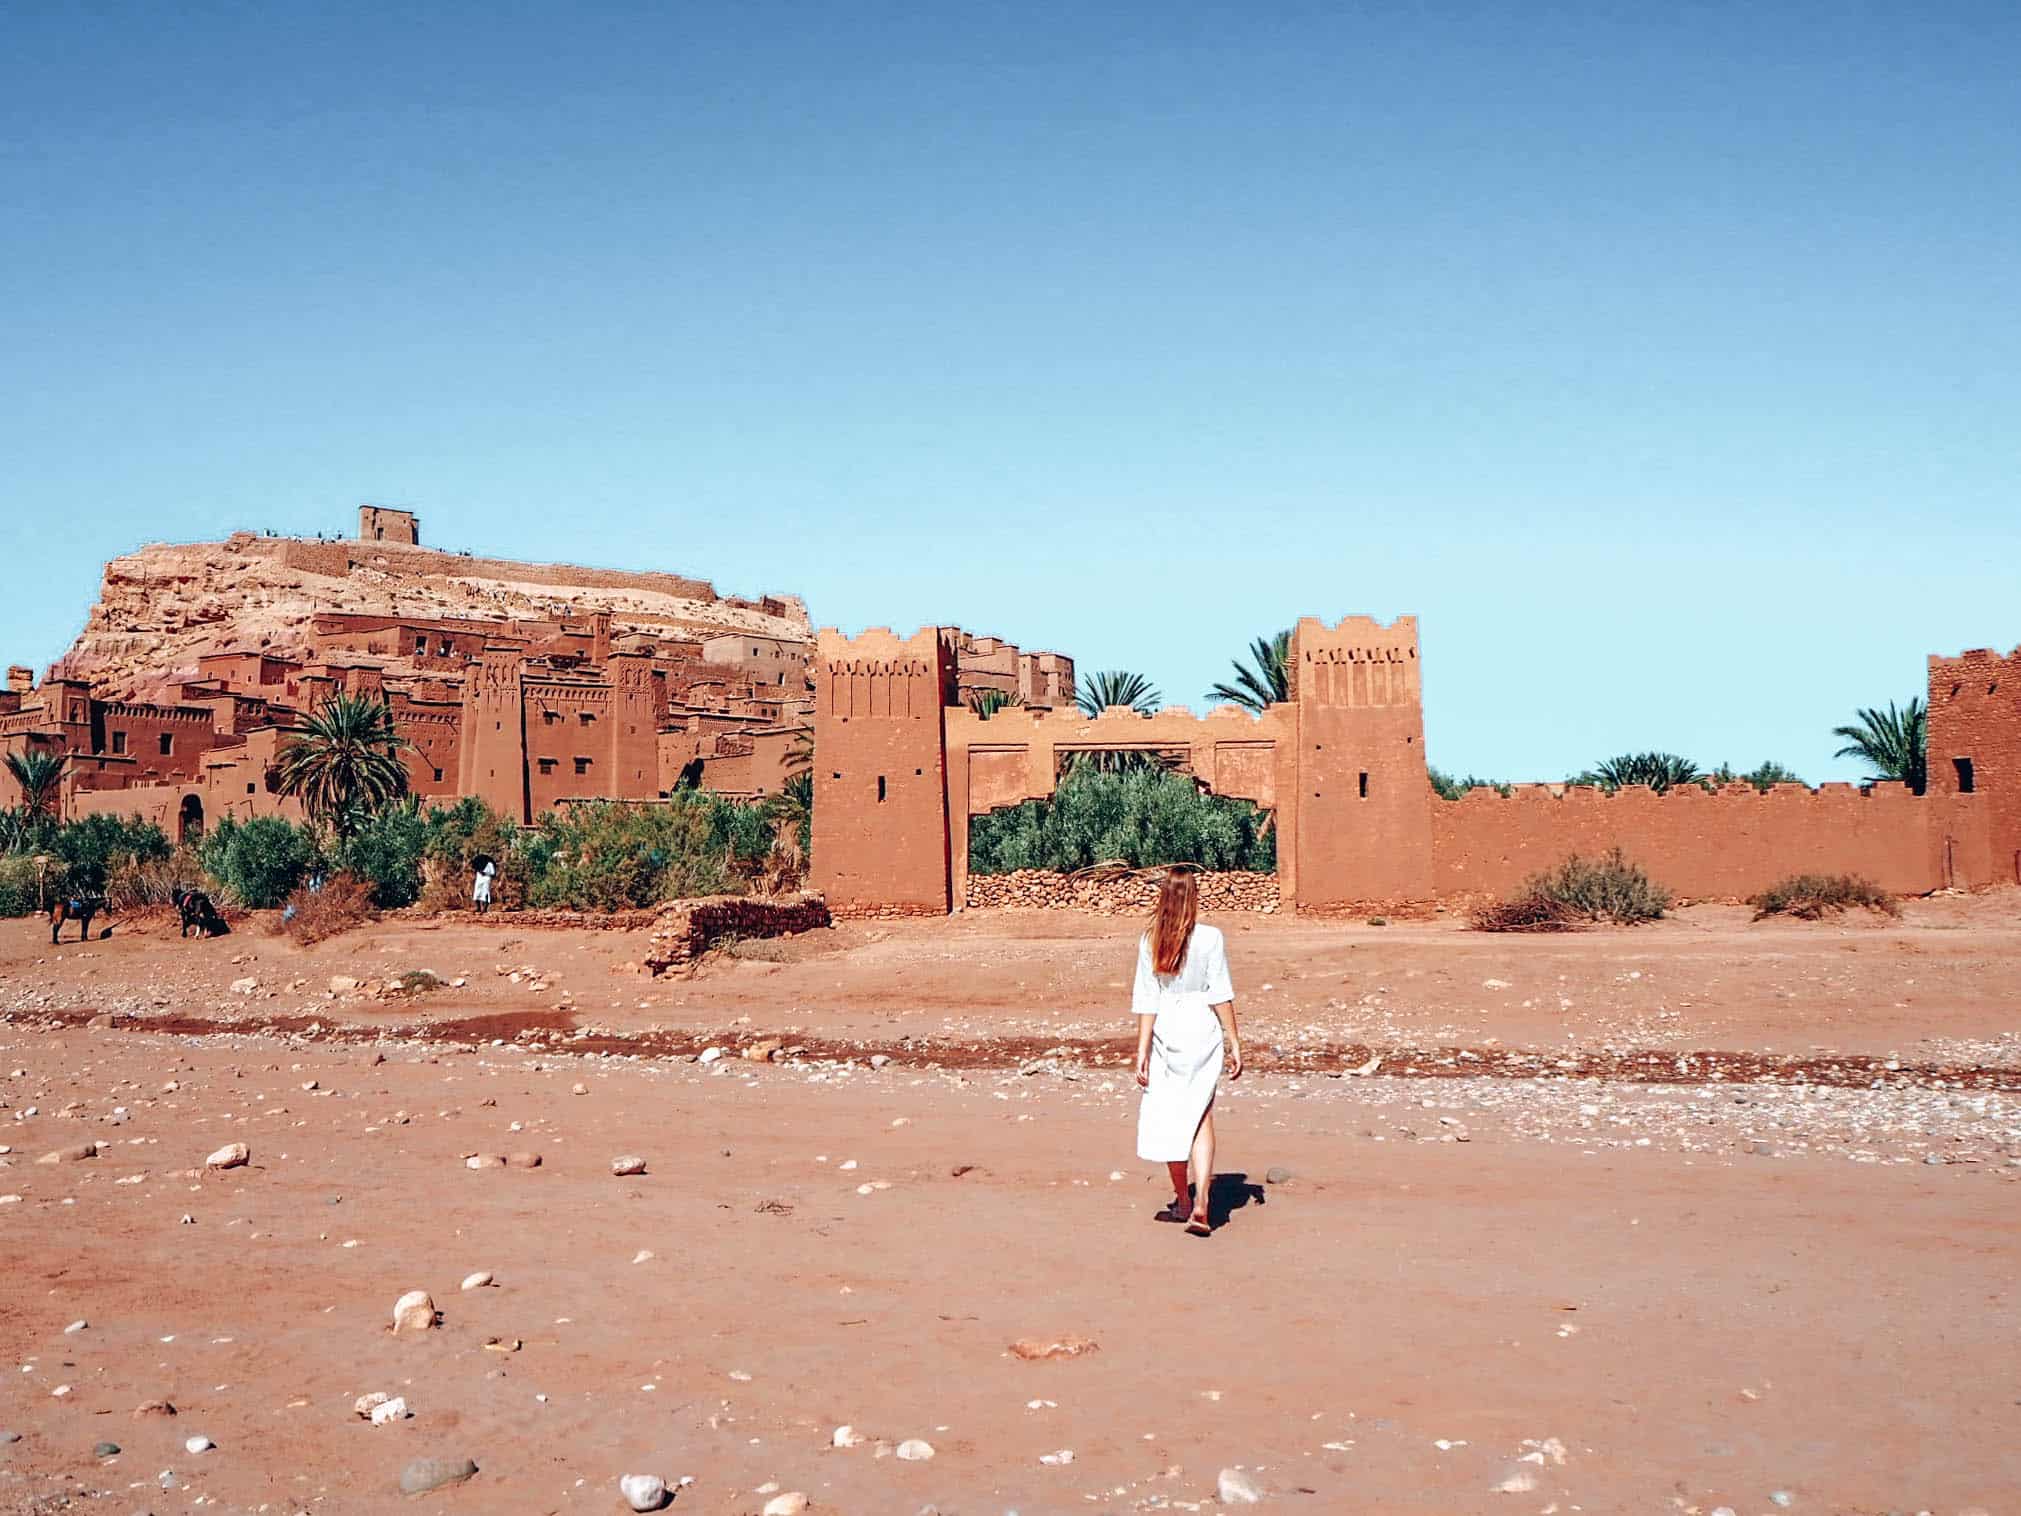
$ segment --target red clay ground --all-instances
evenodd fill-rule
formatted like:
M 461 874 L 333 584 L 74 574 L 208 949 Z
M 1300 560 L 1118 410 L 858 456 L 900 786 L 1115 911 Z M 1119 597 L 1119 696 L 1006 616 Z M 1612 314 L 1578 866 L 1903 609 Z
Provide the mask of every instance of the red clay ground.
M 1225 1094 L 1223 1229 L 1205 1243 L 1149 1219 L 1164 1196 L 1130 1152 L 1133 1092 L 1114 1059 L 1136 924 L 1039 915 L 847 926 L 783 944 L 747 944 L 678 982 L 612 970 L 643 956 L 639 935 L 389 922 L 303 953 L 254 929 L 203 944 L 126 923 L 109 940 L 55 951 L 31 923 L 0 923 L 0 1195 L 3 1395 L 0 1510 L 620 1512 L 619 1474 L 691 1475 L 672 1510 L 756 1514 L 775 1493 L 804 1490 L 818 1512 L 1214 1510 L 1217 1471 L 1242 1466 L 1280 1509 L 1319 1512 L 2004 1512 L 2021 1508 L 2021 1388 L 2014 1365 L 2021 1125 L 2021 896 L 1912 902 L 1902 923 L 1752 924 L 1736 909 L 1702 906 L 1651 929 L 1512 940 L 1436 923 L 1379 927 L 1227 921 L 1255 1072 Z M 402 1002 L 328 993 L 330 975 L 380 980 L 417 967 L 467 983 Z M 429 1453 L 474 1459 L 470 1483 L 403 1501 L 400 1469 Z M 431 1290 L 444 1323 L 419 1340 L 386 1331 L 397 1295 Z M 1008 1343 L 1073 1333 L 1101 1344 L 1075 1360 L 1021 1363 Z M 350 1405 L 372 1389 L 406 1396 L 413 1419 L 373 1428 Z M 673 1055 L 780 1036 L 783 1063 Z M 539 1152 L 540 1169 L 467 1169 L 464 1154 Z M 249 1167 L 205 1174 L 203 1155 L 233 1140 L 252 1146 Z M 879 1455 L 909 1437 L 935 1446 L 929 1463 Z M 42 1165 L 39 1156 L 96 1140 L 97 1158 Z M 618 1152 L 647 1157 L 645 1176 L 612 1178 Z M 460 1293 L 461 1277 L 488 1268 L 497 1286 Z M 180 1414 L 134 1420 L 156 1398 Z M 832 1448 L 845 1422 L 869 1440 Z

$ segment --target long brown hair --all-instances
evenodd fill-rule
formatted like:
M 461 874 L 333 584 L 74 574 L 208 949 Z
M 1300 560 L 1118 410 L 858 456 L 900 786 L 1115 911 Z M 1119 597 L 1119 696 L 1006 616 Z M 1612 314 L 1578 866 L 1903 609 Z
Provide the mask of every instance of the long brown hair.
M 1187 869 L 1172 869 L 1166 873 L 1160 887 L 1151 935 L 1152 957 L 1155 972 L 1161 975 L 1176 974 L 1181 967 L 1197 918 L 1198 891 L 1194 873 Z

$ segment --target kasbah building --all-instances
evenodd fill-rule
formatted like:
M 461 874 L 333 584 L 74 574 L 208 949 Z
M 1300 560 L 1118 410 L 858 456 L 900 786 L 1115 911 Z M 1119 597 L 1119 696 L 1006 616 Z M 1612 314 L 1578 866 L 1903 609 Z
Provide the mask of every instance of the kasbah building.
M 1291 698 L 1257 716 L 1238 710 L 1080 713 L 1071 658 L 949 628 L 816 634 L 798 600 L 720 598 L 707 582 L 668 575 L 514 563 L 425 548 L 414 514 L 363 506 L 355 539 L 236 535 L 223 544 L 151 549 L 113 562 L 87 631 L 36 687 L 30 669 L 10 668 L 0 699 L 0 750 L 65 754 L 62 813 L 143 816 L 184 841 L 221 816 L 294 815 L 270 777 L 289 728 L 338 691 L 386 699 L 403 738 L 412 790 L 426 801 L 473 795 L 518 820 L 594 799 L 653 803 L 685 783 L 741 798 L 776 793 L 813 740 L 813 883 L 837 915 L 942 915 L 968 901 L 968 820 L 1049 793 L 1074 753 L 1156 751 L 1209 791 L 1254 801 L 1275 819 L 1281 906 L 1313 917 L 1408 910 L 1502 893 L 1571 853 L 1622 849 L 1683 897 L 1740 899 L 1793 872 L 1857 873 L 1900 895 L 2021 882 L 2021 651 L 1928 658 L 1928 789 L 1919 795 L 1898 784 L 1598 790 L 1538 784 L 1441 800 L 1427 781 L 1416 618 L 1298 620 L 1291 644 Z M 1022 701 L 981 716 L 972 702 L 985 689 Z M 19 803 L 10 777 L 0 772 L 0 804 Z

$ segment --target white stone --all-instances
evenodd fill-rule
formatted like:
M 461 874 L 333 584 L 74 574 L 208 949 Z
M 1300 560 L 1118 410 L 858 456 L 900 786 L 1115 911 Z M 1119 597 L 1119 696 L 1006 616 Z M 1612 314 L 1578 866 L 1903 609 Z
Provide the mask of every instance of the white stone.
M 369 1413 L 370 1422 L 376 1426 L 383 1425 L 410 1417 L 412 1414 L 403 1397 L 394 1397 L 385 1400 L 372 1407 Z
M 635 1265 L 650 1261 L 656 1256 L 652 1250 L 641 1248 L 635 1255 L 632 1261 Z
M 1217 1499 L 1225 1505 L 1261 1504 L 1265 1493 L 1252 1477 L 1238 1469 L 1224 1468 L 1217 1475 Z
M 233 981 L 230 987 L 233 992 L 242 995 L 249 995 L 258 989 L 258 980 L 250 975 Z
M 1072 1449 L 1061 1449 L 1052 1453 L 1042 1454 L 1040 1458 L 1041 1463 L 1052 1466 L 1068 1465 L 1074 1462 L 1075 1455 Z
M 201 1454 L 212 1449 L 216 1446 L 213 1441 L 206 1436 L 197 1435 L 186 1439 L 184 1445 L 187 1452 L 193 1455 Z
M 249 1147 L 243 1143 L 232 1143 L 215 1151 L 206 1158 L 207 1167 L 215 1169 L 226 1169 L 245 1165 L 249 1162 L 250 1154 Z
M 762 1516 L 799 1516 L 808 1510 L 811 1502 L 804 1492 L 790 1491 L 775 1496 L 762 1507 Z
M 427 1331 L 435 1325 L 436 1306 L 427 1290 L 413 1290 L 402 1295 L 396 1302 L 393 1309 L 394 1331 L 399 1332 Z
M 460 1287 L 461 1291 L 469 1291 L 491 1286 L 495 1281 L 492 1271 L 476 1271 L 466 1276 L 461 1282 Z
M 333 994 L 346 994 L 355 991 L 358 987 L 359 982 L 355 977 L 343 975 L 332 975 L 328 981 L 328 989 Z
M 905 1461 L 930 1461 L 935 1455 L 935 1450 L 931 1444 L 921 1439 L 907 1439 L 899 1444 L 895 1451 L 898 1458 Z
M 624 1177 L 643 1174 L 646 1170 L 646 1159 L 637 1155 L 621 1155 L 612 1159 L 611 1170 L 614 1176 Z
M 1517 1463 L 1492 1489 L 1497 1493 L 1528 1493 L 1536 1489 L 1537 1481 L 1533 1471 Z
M 653 1474 L 627 1474 L 619 1480 L 620 1490 L 630 1508 L 636 1512 L 648 1512 L 660 1509 L 667 1501 L 667 1488 L 663 1479 Z
M 704 1049 L 697 1060 L 704 1065 L 714 1064 L 725 1056 L 725 1052 L 723 1048 L 715 1046 Z
M 838 1448 L 848 1448 L 861 1445 L 867 1438 L 852 1425 L 844 1424 L 834 1429 L 831 1440 L 832 1446 Z
M 66 1335 L 79 1333 L 87 1329 L 89 1323 L 82 1318 L 66 1326 L 64 1330 Z
M 354 1413 L 361 1418 L 369 1418 L 375 1408 L 388 1402 L 392 1397 L 385 1391 L 373 1391 L 361 1395 L 354 1400 Z

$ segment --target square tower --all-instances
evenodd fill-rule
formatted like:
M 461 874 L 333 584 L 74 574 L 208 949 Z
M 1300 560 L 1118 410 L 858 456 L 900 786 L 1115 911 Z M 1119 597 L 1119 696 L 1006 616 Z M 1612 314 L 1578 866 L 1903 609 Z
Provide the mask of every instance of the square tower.
M 420 546 L 418 515 L 408 511 L 363 504 L 359 511 L 358 539 L 366 541 L 381 541 L 394 544 Z

